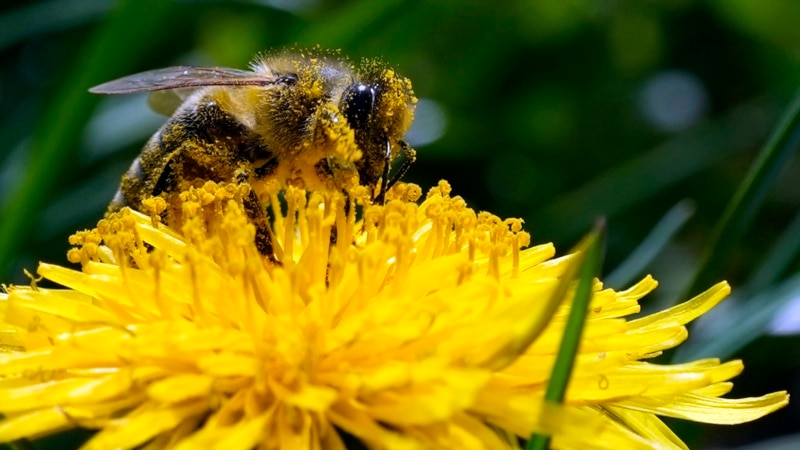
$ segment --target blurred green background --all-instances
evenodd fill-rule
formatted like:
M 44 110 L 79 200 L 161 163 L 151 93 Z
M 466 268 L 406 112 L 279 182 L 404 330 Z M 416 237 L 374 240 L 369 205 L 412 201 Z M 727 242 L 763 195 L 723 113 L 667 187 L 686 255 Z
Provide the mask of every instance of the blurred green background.
M 107 98 L 88 94 L 87 87 L 130 73 L 177 64 L 216 65 L 244 68 L 257 51 L 299 44 L 341 49 L 353 58 L 380 57 L 412 80 L 421 104 L 408 141 L 418 149 L 418 161 L 405 178 L 427 188 L 443 177 L 475 208 L 523 218 L 535 242 L 554 242 L 563 254 L 601 214 L 607 218 L 609 231 L 604 275 L 609 285 L 619 288 L 648 272 L 662 282 L 658 292 L 645 299 L 644 307 L 651 310 L 675 302 L 691 280 L 722 213 L 800 85 L 800 3 L 795 0 L 670 0 L 546 0 L 480 2 L 390 0 L 386 1 L 260 0 L 241 1 L 57 0 L 35 2 L 6 0 L 0 10 L 0 112 L 0 143 L 0 231 L 0 282 L 29 283 L 22 269 L 35 270 L 38 260 L 66 264 L 67 235 L 96 223 L 117 188 L 119 177 L 165 118 L 148 111 L 145 95 Z M 745 359 L 746 369 L 731 395 L 741 397 L 783 389 L 798 392 L 800 308 L 793 308 L 800 296 L 797 249 L 800 244 L 800 161 L 792 155 L 783 162 L 740 242 L 722 243 L 732 251 L 712 277 L 733 284 L 735 295 L 695 328 L 691 340 L 674 357 L 682 360 L 712 355 Z M 669 422 L 692 448 L 756 446 L 800 448 L 798 407 L 793 405 L 756 423 L 736 427 L 704 426 Z

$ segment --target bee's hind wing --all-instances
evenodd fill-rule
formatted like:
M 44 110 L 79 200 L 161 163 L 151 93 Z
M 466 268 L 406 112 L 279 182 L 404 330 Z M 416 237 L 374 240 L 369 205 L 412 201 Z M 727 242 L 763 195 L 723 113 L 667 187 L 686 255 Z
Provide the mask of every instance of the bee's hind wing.
M 147 100 L 148 105 L 150 109 L 157 113 L 168 117 L 173 115 L 173 114 L 187 98 L 199 88 L 177 88 L 179 89 L 162 90 L 154 91 L 149 93 Z
M 207 86 L 264 86 L 274 84 L 278 78 L 249 71 L 227 68 L 216 68 L 176 66 L 167 68 L 148 71 L 127 76 L 92 87 L 88 91 L 99 94 L 123 94 L 202 87 Z

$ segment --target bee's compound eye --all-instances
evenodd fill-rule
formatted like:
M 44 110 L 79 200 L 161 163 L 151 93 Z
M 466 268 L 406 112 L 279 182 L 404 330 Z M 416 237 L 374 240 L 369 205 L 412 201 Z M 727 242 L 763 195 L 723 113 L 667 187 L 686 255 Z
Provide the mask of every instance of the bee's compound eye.
M 277 84 L 286 85 L 295 85 L 297 82 L 297 76 L 294 74 L 288 74 L 280 76 L 277 80 Z
M 375 107 L 375 103 L 376 91 L 374 87 L 363 84 L 352 84 L 346 90 L 342 100 L 341 110 L 347 119 L 349 124 L 354 128 L 359 129 L 365 128 L 368 124 L 369 118 Z

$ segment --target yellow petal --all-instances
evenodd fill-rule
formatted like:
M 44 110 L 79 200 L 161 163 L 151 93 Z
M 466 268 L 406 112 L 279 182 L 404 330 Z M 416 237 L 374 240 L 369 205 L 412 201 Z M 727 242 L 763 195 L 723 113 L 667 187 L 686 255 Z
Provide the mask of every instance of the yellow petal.
M 637 398 L 619 402 L 620 406 L 671 417 L 680 418 L 699 422 L 730 425 L 752 421 L 784 407 L 788 404 L 789 395 L 784 391 L 780 391 L 763 396 L 738 399 L 727 399 L 687 393 L 664 398 Z
M 180 402 L 195 398 L 208 396 L 210 394 L 214 380 L 214 378 L 207 375 L 197 374 L 179 374 L 160 380 L 149 385 L 147 389 L 147 393 L 150 398 L 160 403 L 167 404 L 171 404 Z
M 64 413 L 60 408 L 50 407 L 45 409 L 35 410 L 24 414 L 3 418 L 0 422 L 0 442 L 8 442 L 23 438 L 34 438 L 38 436 L 73 427 L 75 425 Z
M 207 411 L 208 406 L 205 401 L 197 401 L 180 406 L 164 407 L 153 404 L 147 404 L 130 414 L 113 425 L 108 426 L 94 436 L 83 445 L 82 450 L 103 450 L 112 448 L 129 449 L 142 444 L 161 433 L 173 429 L 186 419 L 199 416 Z
M 272 411 L 252 418 L 246 418 L 229 427 L 213 428 L 215 429 L 205 428 L 182 440 L 179 445 L 175 446 L 175 450 L 207 449 L 232 450 L 240 449 L 244 450 L 257 447 L 259 443 L 266 441 L 266 435 L 269 431 L 265 428 L 272 415 Z
M 645 329 L 668 326 L 683 325 L 691 321 L 710 310 L 726 297 L 730 294 L 730 286 L 725 282 L 720 282 L 692 299 L 668 309 L 647 316 L 642 318 L 630 321 L 631 328 L 640 328 Z
M 28 386 L 4 390 L 0 390 L 0 411 L 7 414 L 56 405 L 68 405 L 99 401 L 112 398 L 118 395 L 126 393 L 131 387 L 130 379 L 126 375 L 115 374 L 94 379 L 85 379 L 77 378 L 45 382 Z
M 308 383 L 304 383 L 297 389 L 289 389 L 276 382 L 271 382 L 270 385 L 275 391 L 276 395 L 288 404 L 312 411 L 323 412 L 335 401 L 338 396 L 338 392 L 334 389 L 323 386 L 315 386 Z
M 445 369 L 439 376 L 439 381 L 411 384 L 407 387 L 379 391 L 373 394 L 361 396 L 363 407 L 371 416 L 390 423 L 405 424 L 416 424 L 447 420 L 456 412 L 472 405 L 477 394 L 489 378 L 489 374 L 482 371 Z
M 687 450 L 688 448 L 658 417 L 652 414 L 629 410 L 613 406 L 603 407 L 624 424 L 642 436 L 658 444 L 663 448 L 673 448 Z
M 605 416 L 601 413 L 589 408 L 575 409 L 553 404 L 546 404 L 540 416 L 537 431 L 553 437 L 552 446 L 556 448 L 591 449 L 653 449 L 655 444 L 644 437 L 640 436 L 612 421 L 605 420 Z

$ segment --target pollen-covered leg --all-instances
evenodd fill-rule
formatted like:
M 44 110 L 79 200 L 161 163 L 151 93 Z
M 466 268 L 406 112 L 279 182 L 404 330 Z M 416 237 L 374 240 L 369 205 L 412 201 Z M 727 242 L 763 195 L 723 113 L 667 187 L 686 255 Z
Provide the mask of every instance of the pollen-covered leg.
M 259 253 L 267 257 L 274 263 L 279 263 L 275 255 L 272 240 L 272 236 L 268 219 L 264 208 L 255 192 L 251 189 L 247 195 L 243 200 L 243 206 L 248 217 L 256 228 L 255 243 Z

